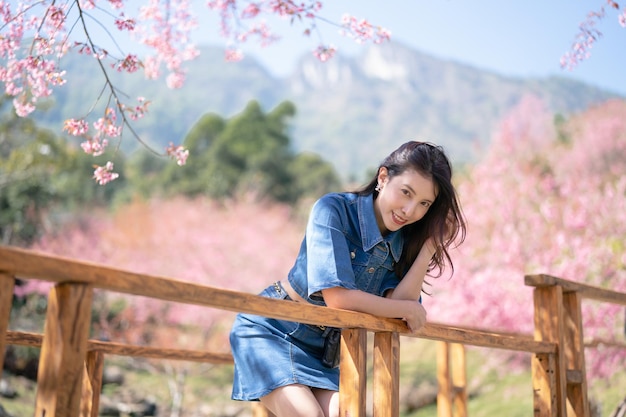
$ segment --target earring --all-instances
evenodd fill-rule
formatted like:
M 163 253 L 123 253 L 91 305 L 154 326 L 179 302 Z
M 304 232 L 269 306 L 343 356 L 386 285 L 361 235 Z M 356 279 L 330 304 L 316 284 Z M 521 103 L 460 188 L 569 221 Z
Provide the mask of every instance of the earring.
M 380 184 L 377 184 L 375 188 L 375 191 L 380 192 L 382 188 Z

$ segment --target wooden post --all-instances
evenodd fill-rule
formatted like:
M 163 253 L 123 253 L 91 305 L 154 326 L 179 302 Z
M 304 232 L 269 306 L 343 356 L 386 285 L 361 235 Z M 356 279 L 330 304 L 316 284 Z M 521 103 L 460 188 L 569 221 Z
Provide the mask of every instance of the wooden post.
M 400 340 L 398 332 L 377 332 L 374 337 L 373 402 L 373 417 L 399 417 L 399 372 Z
M 83 385 L 80 412 L 81 417 L 99 417 L 99 405 L 100 395 L 102 388 L 102 383 L 104 363 L 104 353 L 97 351 L 88 351 L 87 358 L 85 364 L 83 378 Z
M 450 368 L 453 393 L 453 417 L 467 417 L 467 402 L 468 398 L 467 391 L 466 364 L 465 345 L 458 343 L 451 343 L 449 347 L 450 361 L 451 365 Z
M 8 329 L 9 322 L 12 304 L 13 294 L 15 283 L 15 279 L 10 275 L 0 271 L 0 366 L 4 365 L 4 360 L 6 348 L 6 333 Z M 1 370 L 0 375 L 1 377 Z
M 50 290 L 42 346 L 39 363 L 35 412 L 35 417 L 75 417 L 79 416 L 82 390 L 82 383 L 91 315 L 93 289 L 90 285 L 74 283 L 59 283 Z
M 565 322 L 564 329 L 564 345 L 562 350 L 564 351 L 567 380 L 567 393 L 568 405 L 573 411 L 575 416 L 580 417 L 589 417 L 590 413 L 587 395 L 587 391 L 586 374 L 584 352 L 584 343 L 581 308 L 581 297 L 579 293 L 574 291 L 563 294 L 564 318 Z
M 534 411 L 533 415 L 536 417 L 557 417 L 556 374 L 556 365 L 555 354 L 536 353 L 532 357 L 531 368 L 533 387 L 533 397 Z
M 443 341 L 437 341 L 437 378 L 438 382 L 437 405 L 437 417 L 452 417 L 452 409 L 451 394 L 453 386 L 450 376 L 450 365 L 449 361 L 450 351 L 450 343 Z
M 557 344 L 558 348 L 556 354 L 547 356 L 540 354 L 533 355 L 532 371 L 534 398 L 535 402 L 534 406 L 535 416 L 567 416 L 566 399 L 566 373 L 563 346 L 564 337 L 563 306 L 563 295 L 561 286 L 546 286 L 534 288 L 534 306 L 535 340 L 553 342 Z M 550 378 L 554 378 L 554 382 Z
M 467 417 L 467 393 L 465 349 L 464 345 L 459 343 L 451 343 L 440 340 L 437 344 L 437 378 L 439 387 L 437 397 L 437 417 Z
M 367 331 L 364 329 L 343 329 L 341 338 L 340 363 L 339 404 L 339 413 L 340 417 L 365 417 L 366 401 L 366 367 Z

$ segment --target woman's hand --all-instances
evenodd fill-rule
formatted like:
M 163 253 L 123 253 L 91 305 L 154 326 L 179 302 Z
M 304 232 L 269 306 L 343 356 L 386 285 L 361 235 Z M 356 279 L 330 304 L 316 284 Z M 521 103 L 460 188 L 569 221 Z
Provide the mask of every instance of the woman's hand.
M 408 314 L 402 319 L 406 322 L 409 329 L 413 334 L 418 331 L 425 325 L 427 318 L 427 313 L 425 309 L 421 303 L 411 300 L 407 300 L 407 306 Z

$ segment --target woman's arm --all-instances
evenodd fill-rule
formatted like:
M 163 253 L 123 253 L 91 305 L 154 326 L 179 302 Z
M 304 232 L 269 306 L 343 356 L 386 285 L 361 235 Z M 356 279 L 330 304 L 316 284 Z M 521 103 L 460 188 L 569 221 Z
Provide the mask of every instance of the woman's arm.
M 432 239 L 428 239 L 423 246 L 411 267 L 395 289 L 387 291 L 385 295 L 388 298 L 400 300 L 419 300 L 425 276 L 432 257 L 435 251 L 435 246 Z
M 379 317 L 396 318 L 401 318 L 406 321 L 409 328 L 413 333 L 418 330 L 426 323 L 426 312 L 423 306 L 414 300 L 398 299 L 391 299 L 382 297 L 359 290 L 348 289 L 341 287 L 334 287 L 322 290 L 322 292 L 325 302 L 328 307 L 354 311 L 368 313 Z

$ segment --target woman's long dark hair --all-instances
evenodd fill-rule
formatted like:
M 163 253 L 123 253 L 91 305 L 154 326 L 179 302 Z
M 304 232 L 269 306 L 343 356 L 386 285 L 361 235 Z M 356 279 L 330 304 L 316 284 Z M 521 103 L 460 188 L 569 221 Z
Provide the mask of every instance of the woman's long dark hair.
M 452 167 L 442 147 L 426 142 L 411 141 L 402 145 L 384 159 L 370 183 L 355 192 L 360 195 L 367 195 L 372 194 L 375 200 L 378 195 L 377 187 L 380 168 L 386 167 L 390 179 L 408 170 L 413 170 L 433 180 L 438 193 L 436 198 L 424 217 L 415 223 L 402 227 L 404 246 L 400 260 L 396 265 L 395 270 L 399 277 L 403 277 L 415 260 L 421 248 L 429 237 L 433 237 L 437 249 L 431 260 L 429 267 L 429 275 L 435 277 L 441 276 L 447 264 L 455 271 L 448 250 L 455 241 L 457 246 L 465 240 L 466 230 L 465 220 L 457 196 L 456 191 L 451 181 L 452 175 Z

